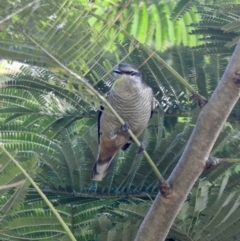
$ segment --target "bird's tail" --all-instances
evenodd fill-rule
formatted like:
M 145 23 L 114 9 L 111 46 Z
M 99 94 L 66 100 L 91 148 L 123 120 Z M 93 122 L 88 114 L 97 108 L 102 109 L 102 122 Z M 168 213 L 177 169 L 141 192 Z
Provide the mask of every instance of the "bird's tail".
M 97 161 L 95 162 L 92 170 L 91 179 L 97 181 L 102 181 L 102 180 L 105 176 L 107 173 L 112 161 L 114 157 L 114 154 L 113 156 L 108 158 L 104 160 L 102 160 L 98 157 Z

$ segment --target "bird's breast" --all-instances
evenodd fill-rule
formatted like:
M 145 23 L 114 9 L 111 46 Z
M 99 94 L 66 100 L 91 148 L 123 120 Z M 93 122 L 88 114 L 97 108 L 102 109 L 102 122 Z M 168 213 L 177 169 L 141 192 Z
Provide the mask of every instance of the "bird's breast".
M 143 86 L 144 87 L 132 88 L 127 88 L 129 89 L 124 88 L 110 91 L 110 93 L 108 97 L 108 101 L 121 117 L 124 121 L 128 123 L 131 129 L 136 136 L 140 135 L 142 131 L 146 128 L 151 114 L 152 96 L 152 92 L 151 88 Z M 108 132 L 113 130 L 121 125 L 117 119 L 113 114 L 104 112 L 101 119 L 101 123 L 105 123 L 101 127 L 101 131 Z

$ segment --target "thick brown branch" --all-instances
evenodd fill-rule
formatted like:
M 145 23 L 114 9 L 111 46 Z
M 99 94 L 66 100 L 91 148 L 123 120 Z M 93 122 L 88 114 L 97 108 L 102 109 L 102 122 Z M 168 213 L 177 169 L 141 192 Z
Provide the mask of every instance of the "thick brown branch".
M 165 239 L 173 223 L 176 216 L 187 197 L 187 196 L 195 182 L 204 169 L 210 153 L 215 142 L 223 126 L 235 104 L 239 98 L 240 92 L 239 76 L 235 74 L 238 73 L 240 69 L 240 41 L 235 50 L 221 81 L 206 105 L 202 108 L 198 118 L 197 123 L 189 140 L 182 156 L 168 180 L 169 183 L 173 189 L 173 192 L 165 198 L 159 193 L 144 220 L 137 234 L 135 241 L 160 241 Z

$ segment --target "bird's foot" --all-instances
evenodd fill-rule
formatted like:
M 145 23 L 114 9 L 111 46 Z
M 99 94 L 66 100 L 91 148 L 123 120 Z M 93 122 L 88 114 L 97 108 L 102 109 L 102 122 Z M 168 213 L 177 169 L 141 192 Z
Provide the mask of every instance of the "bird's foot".
M 145 146 L 143 142 L 141 142 L 141 146 L 139 146 L 136 152 L 138 153 L 136 154 L 140 154 L 145 150 Z
M 120 126 L 120 127 L 115 128 L 114 130 L 110 132 L 110 139 L 112 139 L 116 138 L 117 134 L 120 132 L 126 132 L 128 131 L 130 127 L 128 123 L 126 121 L 125 124 Z
M 120 127 L 122 128 L 120 128 L 122 132 L 127 132 L 130 128 L 129 124 L 127 123 L 129 122 L 125 122 L 125 124 Z
M 159 181 L 159 189 L 161 194 L 165 197 L 166 197 L 172 193 L 172 189 L 170 185 L 166 180 L 161 180 L 163 181 Z

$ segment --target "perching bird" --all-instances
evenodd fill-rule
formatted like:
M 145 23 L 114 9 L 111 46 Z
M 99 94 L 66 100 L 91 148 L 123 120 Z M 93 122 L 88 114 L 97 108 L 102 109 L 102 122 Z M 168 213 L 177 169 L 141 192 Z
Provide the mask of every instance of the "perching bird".
M 156 104 L 152 89 L 143 82 L 141 73 L 133 66 L 125 63 L 121 63 L 113 70 L 116 80 L 113 84 L 106 99 L 126 123 L 125 131 L 123 127 L 114 115 L 108 111 L 108 113 L 101 108 L 98 118 L 98 133 L 99 151 L 98 156 L 93 168 L 91 178 L 97 181 L 101 181 L 105 176 L 115 155 L 120 149 L 125 150 L 129 147 L 132 141 L 130 136 L 127 131 L 129 127 L 137 137 L 142 133 L 147 126 Z

